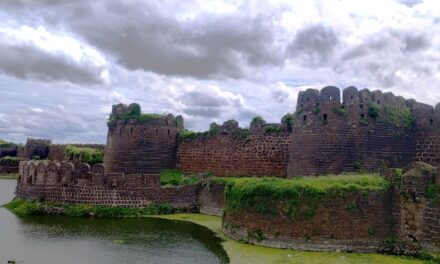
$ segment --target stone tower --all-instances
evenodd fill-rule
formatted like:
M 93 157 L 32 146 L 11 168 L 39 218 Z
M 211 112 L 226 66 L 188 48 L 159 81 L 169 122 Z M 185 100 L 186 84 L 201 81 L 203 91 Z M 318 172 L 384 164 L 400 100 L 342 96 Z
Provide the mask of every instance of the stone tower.
M 176 163 L 176 143 L 177 131 L 183 128 L 183 119 L 181 116 L 175 117 L 173 115 L 141 114 L 141 109 L 138 104 L 122 105 L 124 104 L 113 105 L 111 114 L 108 123 L 108 129 L 107 142 L 105 150 L 104 162 L 107 173 L 123 173 L 127 174 L 140 173 L 146 173 L 153 174 L 158 173 L 164 169 L 174 168 Z

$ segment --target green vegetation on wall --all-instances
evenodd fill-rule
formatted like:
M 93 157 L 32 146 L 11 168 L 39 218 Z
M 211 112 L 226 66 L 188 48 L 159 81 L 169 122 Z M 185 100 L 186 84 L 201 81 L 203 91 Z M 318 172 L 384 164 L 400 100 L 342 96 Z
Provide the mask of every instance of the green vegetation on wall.
M 411 109 L 403 105 L 397 104 L 384 105 L 383 107 L 376 103 L 370 103 L 368 107 L 368 116 L 372 118 L 384 121 L 394 125 L 394 126 L 409 129 L 413 128 L 415 123 L 415 119 Z
M 125 217 L 141 217 L 151 215 L 176 213 L 176 209 L 167 204 L 152 205 L 142 208 L 136 208 L 117 206 L 113 207 L 105 206 L 79 205 L 50 203 L 46 203 L 37 201 L 30 201 L 18 198 L 15 198 L 4 206 L 16 214 L 21 216 L 40 215 L 55 213 L 69 216 L 82 217 L 86 216 L 103 217 L 116 217 L 120 218 Z
M 254 117 L 251 121 L 250 126 L 263 125 L 266 123 L 264 119 L 260 116 L 258 116 Z
M 104 152 L 103 150 L 85 147 L 76 147 L 71 145 L 67 145 L 64 151 L 66 158 L 71 159 L 78 159 L 78 160 L 91 165 L 98 163 L 102 163 L 103 161 L 104 156 Z
M 131 106 L 130 104 L 130 111 L 123 115 L 116 115 L 113 113 L 110 114 L 108 122 L 110 124 L 112 124 L 119 120 L 125 121 L 126 122 L 130 120 L 133 120 L 141 123 L 145 123 L 151 120 L 162 118 L 165 118 L 165 115 L 156 114 L 152 113 L 148 114 L 143 114 L 142 115 L 140 106 L 136 104 L 132 104 Z
M 269 134 L 274 133 L 278 133 L 282 132 L 282 128 L 281 127 L 274 124 L 269 124 L 264 126 L 264 133 L 268 133 Z
M 295 121 L 296 115 L 293 113 L 288 113 L 284 115 L 281 120 L 282 125 L 286 127 L 288 131 L 292 131 Z
M 17 157 L 5 156 L 7 157 L 0 158 L 0 165 L 7 166 L 18 166 L 20 161 L 23 159 Z
M 346 108 L 341 106 L 342 107 L 335 107 L 333 111 L 334 111 L 334 113 L 341 117 L 346 118 L 348 116 L 348 112 Z
M 190 185 L 200 183 L 201 179 L 202 178 L 197 175 L 185 175 L 178 169 L 172 169 L 168 170 L 164 170 L 160 172 L 160 180 L 161 186 L 171 186 Z
M 319 204 L 327 201 L 331 201 L 337 197 L 345 197 L 350 194 L 357 193 L 365 194 L 370 191 L 385 190 L 389 188 L 390 184 L 388 181 L 376 174 L 345 174 L 336 176 L 304 177 L 293 179 L 267 178 L 214 178 L 209 182 L 226 184 L 225 195 L 225 211 L 233 213 L 243 211 L 244 209 L 253 211 L 260 214 L 278 215 L 282 214 L 293 220 L 300 216 L 307 218 L 313 217 L 316 209 Z M 299 208 L 306 208 L 300 215 Z M 277 203 L 276 207 L 273 203 Z

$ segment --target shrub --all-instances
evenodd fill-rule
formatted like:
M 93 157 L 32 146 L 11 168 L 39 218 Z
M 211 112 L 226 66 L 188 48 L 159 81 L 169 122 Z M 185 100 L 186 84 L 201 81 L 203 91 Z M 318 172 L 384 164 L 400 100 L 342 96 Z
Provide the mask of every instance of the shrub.
M 333 109 L 334 113 L 341 117 L 346 118 L 348 116 L 348 112 L 346 108 L 341 106 L 342 107 L 337 107 Z
M 264 125 L 266 123 L 264 119 L 260 116 L 257 116 L 253 118 L 250 124 L 251 127 L 255 126 Z
M 0 165 L 7 166 L 18 166 L 20 161 L 23 159 L 17 157 L 5 156 L 7 157 L 0 158 Z
M 212 135 L 218 134 L 220 131 L 220 126 L 216 123 L 214 122 L 210 124 L 209 130 L 209 134 Z
M 165 118 L 166 116 L 164 115 L 151 113 L 149 114 L 143 114 L 142 115 L 140 106 L 137 104 L 131 104 L 130 107 L 130 111 L 123 115 L 119 116 L 112 113 L 110 114 L 108 122 L 110 124 L 112 124 L 119 120 L 122 120 L 126 122 L 130 120 L 139 121 L 137 122 L 143 123 L 148 122 L 148 121 L 160 118 Z
M 295 121 L 295 114 L 289 113 L 287 113 L 282 117 L 281 122 L 287 129 L 288 131 L 292 131 Z
M 267 133 L 278 133 L 282 131 L 281 127 L 273 124 L 269 124 L 269 125 L 264 126 L 264 132 Z
M 386 105 L 384 108 L 385 117 L 387 121 L 393 124 L 397 127 L 403 127 L 407 129 L 411 129 L 414 125 L 415 123 L 415 119 L 412 112 L 408 107 L 400 105 Z
M 77 147 L 70 145 L 66 146 L 66 147 L 64 151 L 65 155 L 68 159 L 77 159 L 83 162 L 87 163 L 91 165 L 98 163 L 102 163 L 103 161 L 104 155 L 104 151 L 99 149 L 90 148 L 84 147 Z
M 368 107 L 368 114 L 371 118 L 375 119 L 379 117 L 380 113 L 380 106 L 378 104 L 374 103 L 370 103 Z

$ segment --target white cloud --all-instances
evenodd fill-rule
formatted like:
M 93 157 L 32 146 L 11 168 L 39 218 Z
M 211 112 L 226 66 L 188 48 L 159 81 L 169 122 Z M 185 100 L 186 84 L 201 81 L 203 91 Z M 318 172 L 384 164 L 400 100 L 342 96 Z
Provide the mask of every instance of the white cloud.
M 434 104 L 440 100 L 440 2 L 436 0 L 374 0 L 370 1 L 330 0 L 204 1 L 200 0 L 147 2 L 138 0 L 122 1 L 37 1 L 18 0 L 0 2 L 0 91 L 2 101 L 0 108 L 0 138 L 23 141 L 26 136 L 49 137 L 59 141 L 105 141 L 105 121 L 113 103 L 139 102 L 145 112 L 182 114 L 189 129 L 205 130 L 212 121 L 221 122 L 231 118 L 239 120 L 242 126 L 247 126 L 254 115 L 261 115 L 269 122 L 279 122 L 283 114 L 294 110 L 298 91 L 311 87 L 320 88 L 327 85 L 367 87 L 386 90 L 427 103 Z

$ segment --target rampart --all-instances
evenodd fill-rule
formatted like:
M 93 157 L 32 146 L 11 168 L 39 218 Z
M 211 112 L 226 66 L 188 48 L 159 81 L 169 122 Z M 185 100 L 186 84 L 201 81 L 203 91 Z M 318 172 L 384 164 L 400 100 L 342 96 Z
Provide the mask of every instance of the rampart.
M 201 136 L 190 139 L 181 139 L 178 141 L 177 156 L 177 167 L 188 173 L 212 172 L 214 174 L 220 176 L 263 176 L 286 177 L 288 155 L 288 149 L 291 139 L 291 134 L 287 129 L 283 129 L 279 124 L 268 124 L 278 130 L 274 132 L 265 131 L 266 124 L 253 127 L 249 130 L 239 128 L 236 122 L 231 126 L 230 121 L 218 127 L 218 131 L 207 136 Z
M 141 115 L 140 105 L 132 104 L 128 106 L 120 104 L 113 106 L 112 113 L 108 124 L 109 128 L 104 160 L 108 172 L 137 173 L 159 173 L 162 169 L 174 168 L 176 163 L 176 150 L 177 146 L 176 142 L 177 132 L 183 125 L 183 119 L 170 114 L 166 116 L 157 115 L 153 114 L 149 115 Z
M 153 204 L 167 203 L 177 207 L 189 207 L 196 204 L 196 191 L 198 187 L 194 185 L 177 187 L 171 187 L 163 188 L 160 186 L 159 175 L 141 173 L 135 174 L 113 173 L 107 173 L 104 164 L 96 164 L 92 166 L 84 163 L 75 165 L 69 162 L 39 161 L 21 161 L 19 168 L 19 176 L 17 190 L 17 197 L 33 200 L 42 200 L 50 202 L 115 206 L 143 207 Z

